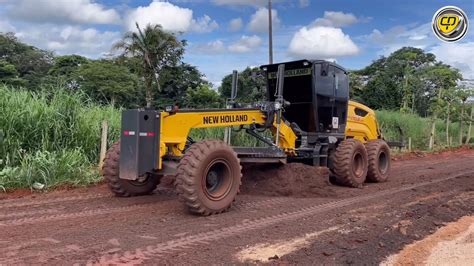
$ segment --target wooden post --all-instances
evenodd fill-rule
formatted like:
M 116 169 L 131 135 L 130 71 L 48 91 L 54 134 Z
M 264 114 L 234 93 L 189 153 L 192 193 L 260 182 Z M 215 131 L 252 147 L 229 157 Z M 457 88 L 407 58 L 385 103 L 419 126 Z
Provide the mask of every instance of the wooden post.
M 435 131 L 436 121 L 437 117 L 435 115 L 433 119 L 432 125 L 429 141 L 429 149 L 432 150 L 434 146 Z
M 437 114 L 435 110 L 433 117 L 433 119 L 431 131 L 429 142 L 429 149 L 432 150 L 434 146 L 435 138 L 435 128 L 436 126 Z M 437 98 L 440 99 L 441 99 L 442 95 L 442 89 L 441 87 L 438 91 L 438 95 Z
M 452 135 L 451 137 L 450 135 L 449 140 L 448 146 L 451 147 L 452 147 Z
M 408 139 L 408 151 L 411 152 L 412 150 L 412 140 L 410 136 Z
M 462 146 L 463 144 L 463 127 L 464 111 L 464 102 L 462 102 L 461 109 L 461 114 L 459 124 L 459 146 Z
M 101 172 L 103 165 L 106 154 L 107 148 L 107 143 L 108 127 L 108 123 L 105 119 L 102 123 L 101 143 L 100 149 L 99 168 Z
M 449 147 L 450 146 L 451 146 L 450 136 L 449 135 L 450 119 L 450 103 L 448 102 L 447 106 L 447 110 L 446 127 L 446 141 Z
M 471 108 L 471 111 L 469 124 L 466 140 L 465 144 L 468 145 L 471 137 L 472 122 L 474 117 L 474 103 Z

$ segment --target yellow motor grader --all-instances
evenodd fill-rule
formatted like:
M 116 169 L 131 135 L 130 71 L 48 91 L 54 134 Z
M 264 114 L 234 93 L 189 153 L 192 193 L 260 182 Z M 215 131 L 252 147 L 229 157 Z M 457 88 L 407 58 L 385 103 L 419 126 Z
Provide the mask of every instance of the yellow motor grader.
M 349 100 L 349 83 L 347 71 L 337 64 L 320 60 L 300 60 L 296 61 L 261 66 L 261 71 L 266 80 L 267 98 L 265 102 L 244 108 L 234 103 L 223 109 L 178 109 L 172 106 L 166 107 L 164 111 L 140 109 L 124 110 L 122 116 L 121 139 L 109 149 L 104 164 L 103 173 L 111 190 L 118 196 L 134 196 L 152 193 L 164 175 L 175 175 L 175 189 L 192 213 L 204 215 L 216 214 L 228 210 L 239 191 L 242 176 L 241 163 L 287 163 L 298 162 L 311 165 L 328 167 L 338 183 L 351 187 L 360 187 L 365 181 L 380 182 L 387 180 L 390 167 L 390 150 L 381 133 L 373 110 L 361 104 Z M 195 142 L 188 136 L 192 128 L 237 127 L 265 144 L 260 147 L 233 147 L 223 140 L 206 140 Z M 232 86 L 233 99 L 237 90 L 237 75 L 234 71 Z M 272 137 L 268 137 L 263 131 L 270 131 Z

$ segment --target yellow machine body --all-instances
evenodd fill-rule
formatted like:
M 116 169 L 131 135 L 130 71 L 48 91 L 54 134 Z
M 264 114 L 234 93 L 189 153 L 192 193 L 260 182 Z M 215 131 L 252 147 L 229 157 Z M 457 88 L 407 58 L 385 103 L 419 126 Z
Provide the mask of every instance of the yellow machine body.
M 193 111 L 191 112 L 182 111 L 174 113 L 164 112 L 161 113 L 160 150 L 160 156 L 158 164 L 160 170 L 162 166 L 162 158 L 167 155 L 182 156 L 190 130 L 196 128 L 226 127 L 252 125 L 261 125 L 265 124 L 266 120 L 265 114 L 259 109 L 231 109 L 227 110 L 219 110 L 215 111 L 211 110 L 198 112 Z M 289 155 L 294 154 L 296 135 L 288 125 L 282 121 L 280 125 L 278 146 Z M 271 128 L 274 140 L 276 134 L 277 122 L 276 118 Z
M 348 106 L 347 123 L 345 131 L 346 138 L 353 138 L 365 143 L 370 140 L 378 139 L 382 138 L 382 137 L 376 118 L 375 112 L 370 108 L 362 104 L 353 101 L 349 101 Z
M 195 111 L 180 111 L 175 113 L 165 112 L 161 112 L 160 144 L 158 162 L 159 169 L 162 169 L 162 157 L 170 155 L 179 157 L 183 155 L 188 136 L 191 129 L 198 128 L 226 127 L 252 125 L 263 125 L 266 121 L 266 116 L 260 109 L 230 109 L 228 110 L 205 110 L 197 112 Z M 379 129 L 376 120 L 374 111 L 366 106 L 353 101 L 349 101 L 346 130 L 346 138 L 352 138 L 357 139 L 364 143 L 373 139 L 377 139 L 381 137 Z M 290 126 L 283 119 L 280 123 L 278 146 L 289 156 L 295 155 L 295 147 L 296 135 Z M 276 134 L 278 126 L 276 119 L 270 129 L 273 134 L 273 139 L 276 143 Z M 365 115 L 360 115 L 361 112 L 356 112 L 357 109 L 362 110 Z

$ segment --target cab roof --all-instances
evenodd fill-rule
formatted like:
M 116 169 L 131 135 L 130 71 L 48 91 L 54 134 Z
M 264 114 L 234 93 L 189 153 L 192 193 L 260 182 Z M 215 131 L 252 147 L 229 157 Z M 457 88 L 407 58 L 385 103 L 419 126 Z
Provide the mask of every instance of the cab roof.
M 291 69 L 292 68 L 302 67 L 310 65 L 312 65 L 320 63 L 328 63 L 328 64 L 336 67 L 344 71 L 345 72 L 347 72 L 346 69 L 336 63 L 324 60 L 316 60 L 302 59 L 300 60 L 282 62 L 271 64 L 262 65 L 261 64 L 260 69 L 264 70 L 268 70 L 275 71 L 278 69 L 278 65 L 283 64 L 286 66 L 289 65 Z

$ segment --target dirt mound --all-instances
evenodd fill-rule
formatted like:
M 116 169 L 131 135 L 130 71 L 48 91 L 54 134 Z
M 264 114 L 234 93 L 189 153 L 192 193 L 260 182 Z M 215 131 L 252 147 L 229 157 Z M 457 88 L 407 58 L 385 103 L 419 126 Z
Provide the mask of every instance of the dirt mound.
M 329 170 L 324 167 L 315 167 L 306 165 L 299 163 L 289 163 L 289 164 L 277 166 L 273 165 L 251 165 L 243 167 L 243 177 L 241 189 L 241 193 L 246 194 L 260 195 L 281 196 L 306 197 L 331 197 L 337 194 L 331 187 L 329 180 Z

